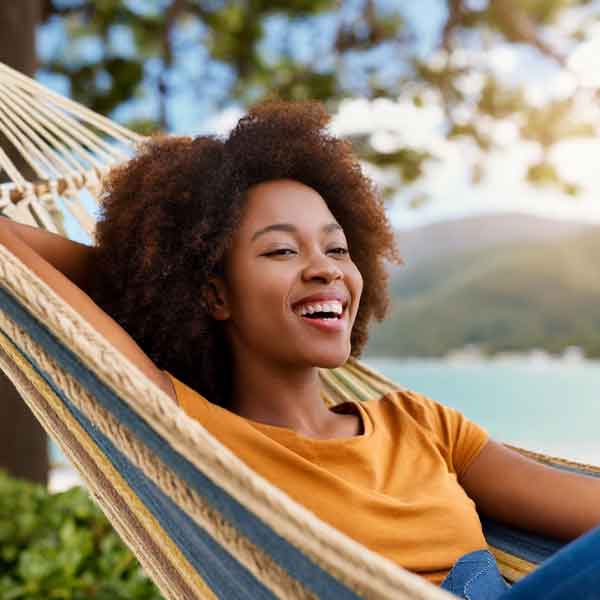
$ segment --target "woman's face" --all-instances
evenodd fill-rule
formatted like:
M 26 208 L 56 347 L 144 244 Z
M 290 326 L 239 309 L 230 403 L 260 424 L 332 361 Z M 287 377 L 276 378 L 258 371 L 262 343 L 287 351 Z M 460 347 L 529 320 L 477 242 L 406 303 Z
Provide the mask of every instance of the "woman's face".
M 261 183 L 249 189 L 240 224 L 226 258 L 224 280 L 218 280 L 217 287 L 223 302 L 213 315 L 224 322 L 234 357 L 240 361 L 250 354 L 287 367 L 314 366 L 331 368 L 343 364 L 351 353 L 350 336 L 359 305 L 363 282 L 362 277 L 349 255 L 345 235 L 321 196 L 313 189 L 296 181 L 284 179 Z

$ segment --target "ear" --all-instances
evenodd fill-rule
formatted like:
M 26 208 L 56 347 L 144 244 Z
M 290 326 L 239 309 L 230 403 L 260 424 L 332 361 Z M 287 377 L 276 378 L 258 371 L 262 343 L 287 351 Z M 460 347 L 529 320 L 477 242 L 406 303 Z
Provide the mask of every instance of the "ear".
M 226 285 L 222 277 L 215 277 L 210 277 L 207 292 L 207 301 L 210 315 L 217 320 L 226 320 L 230 318 L 230 311 L 227 299 L 227 292 Z

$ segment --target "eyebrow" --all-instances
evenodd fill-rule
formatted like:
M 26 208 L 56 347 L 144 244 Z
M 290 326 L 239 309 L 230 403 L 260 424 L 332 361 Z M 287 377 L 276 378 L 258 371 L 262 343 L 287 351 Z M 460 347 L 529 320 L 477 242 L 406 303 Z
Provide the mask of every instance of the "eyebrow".
M 272 231 L 282 231 L 292 233 L 297 233 L 298 229 L 293 224 L 287 223 L 277 223 L 265 227 L 256 231 L 253 235 L 251 239 L 252 242 L 262 235 Z M 338 230 L 343 231 L 342 227 L 337 222 L 332 222 L 322 227 L 321 230 L 325 233 L 329 233 Z

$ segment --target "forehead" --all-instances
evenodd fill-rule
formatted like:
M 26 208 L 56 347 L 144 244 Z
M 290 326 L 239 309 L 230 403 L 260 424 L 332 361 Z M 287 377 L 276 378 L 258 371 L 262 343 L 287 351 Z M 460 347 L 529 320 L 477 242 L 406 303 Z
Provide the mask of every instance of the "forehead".
M 275 223 L 290 223 L 300 227 L 304 225 L 320 226 L 335 220 L 325 201 L 317 191 L 310 187 L 297 181 L 284 179 L 265 182 L 252 186 L 248 191 L 240 225 L 244 229 L 263 227 Z

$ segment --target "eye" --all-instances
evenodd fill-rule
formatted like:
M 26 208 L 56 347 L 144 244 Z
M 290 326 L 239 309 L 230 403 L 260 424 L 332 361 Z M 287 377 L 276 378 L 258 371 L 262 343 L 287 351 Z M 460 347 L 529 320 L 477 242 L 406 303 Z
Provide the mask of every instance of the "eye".
M 337 247 L 330 250 L 329 251 L 329 252 L 333 252 L 340 255 L 347 255 L 349 254 L 349 250 L 347 248 L 343 247 Z
M 280 248 L 282 249 L 273 250 L 262 255 L 265 256 L 288 256 L 295 253 L 295 251 L 291 249 L 287 248 Z

